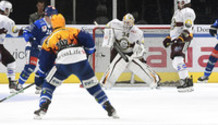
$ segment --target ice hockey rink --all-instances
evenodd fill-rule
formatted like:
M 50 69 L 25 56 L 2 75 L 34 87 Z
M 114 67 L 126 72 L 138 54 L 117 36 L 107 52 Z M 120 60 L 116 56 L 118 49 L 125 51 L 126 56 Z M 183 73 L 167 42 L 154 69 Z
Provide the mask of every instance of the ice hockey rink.
M 99 104 L 97 104 L 93 97 L 89 95 L 87 91 L 84 89 L 79 88 L 79 84 L 64 84 L 56 89 L 53 100 L 45 117 L 41 120 L 33 120 L 33 114 L 34 110 L 38 109 L 39 95 L 34 95 L 35 87 L 32 87 L 28 89 L 23 93 L 16 96 L 4 102 L 0 103 L 0 125 L 218 125 L 218 84 L 203 84 L 195 83 L 194 92 L 188 93 L 178 93 L 175 87 L 164 87 L 157 90 L 152 90 L 147 87 L 116 87 L 109 90 L 105 90 L 111 102 L 116 109 L 120 119 L 113 119 L 108 117 L 107 114 Z M 0 87 L 0 97 L 1 99 L 9 95 L 8 84 L 2 84 Z

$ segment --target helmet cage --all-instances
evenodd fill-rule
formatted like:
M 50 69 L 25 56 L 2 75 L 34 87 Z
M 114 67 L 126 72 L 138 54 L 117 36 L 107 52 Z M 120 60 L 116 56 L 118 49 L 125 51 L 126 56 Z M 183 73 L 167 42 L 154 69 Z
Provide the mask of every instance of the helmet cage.
M 135 19 L 134 18 L 131 14 L 127 13 L 129 14 L 126 14 L 123 18 L 123 27 L 124 31 L 128 32 L 133 26 L 134 24 Z

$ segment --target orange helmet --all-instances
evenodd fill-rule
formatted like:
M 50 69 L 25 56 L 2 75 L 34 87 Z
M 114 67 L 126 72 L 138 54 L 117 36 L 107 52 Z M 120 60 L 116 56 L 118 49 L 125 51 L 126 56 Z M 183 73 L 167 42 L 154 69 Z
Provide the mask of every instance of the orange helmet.
M 65 27 L 65 19 L 62 14 L 56 14 L 52 16 L 51 21 L 52 28 L 55 29 Z

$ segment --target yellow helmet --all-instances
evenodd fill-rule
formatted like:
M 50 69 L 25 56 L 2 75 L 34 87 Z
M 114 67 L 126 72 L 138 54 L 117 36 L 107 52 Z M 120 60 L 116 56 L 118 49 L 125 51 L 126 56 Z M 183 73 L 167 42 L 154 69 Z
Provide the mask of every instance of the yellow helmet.
M 127 32 L 133 27 L 135 19 L 134 18 L 132 14 L 128 13 L 123 17 L 123 25 L 124 31 L 128 31 Z
M 52 28 L 55 29 L 65 27 L 65 19 L 62 14 L 56 14 L 52 16 L 51 21 Z

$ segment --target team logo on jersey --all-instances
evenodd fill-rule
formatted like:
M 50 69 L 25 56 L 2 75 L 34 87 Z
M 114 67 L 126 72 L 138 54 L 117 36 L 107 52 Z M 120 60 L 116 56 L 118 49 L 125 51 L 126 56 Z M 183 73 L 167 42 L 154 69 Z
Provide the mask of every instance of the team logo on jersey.
M 43 26 L 42 28 L 42 32 L 46 32 L 47 30 L 47 26 Z
M 191 27 L 193 23 L 192 24 L 192 20 L 188 19 L 185 21 L 185 25 L 188 29 L 189 28 Z

